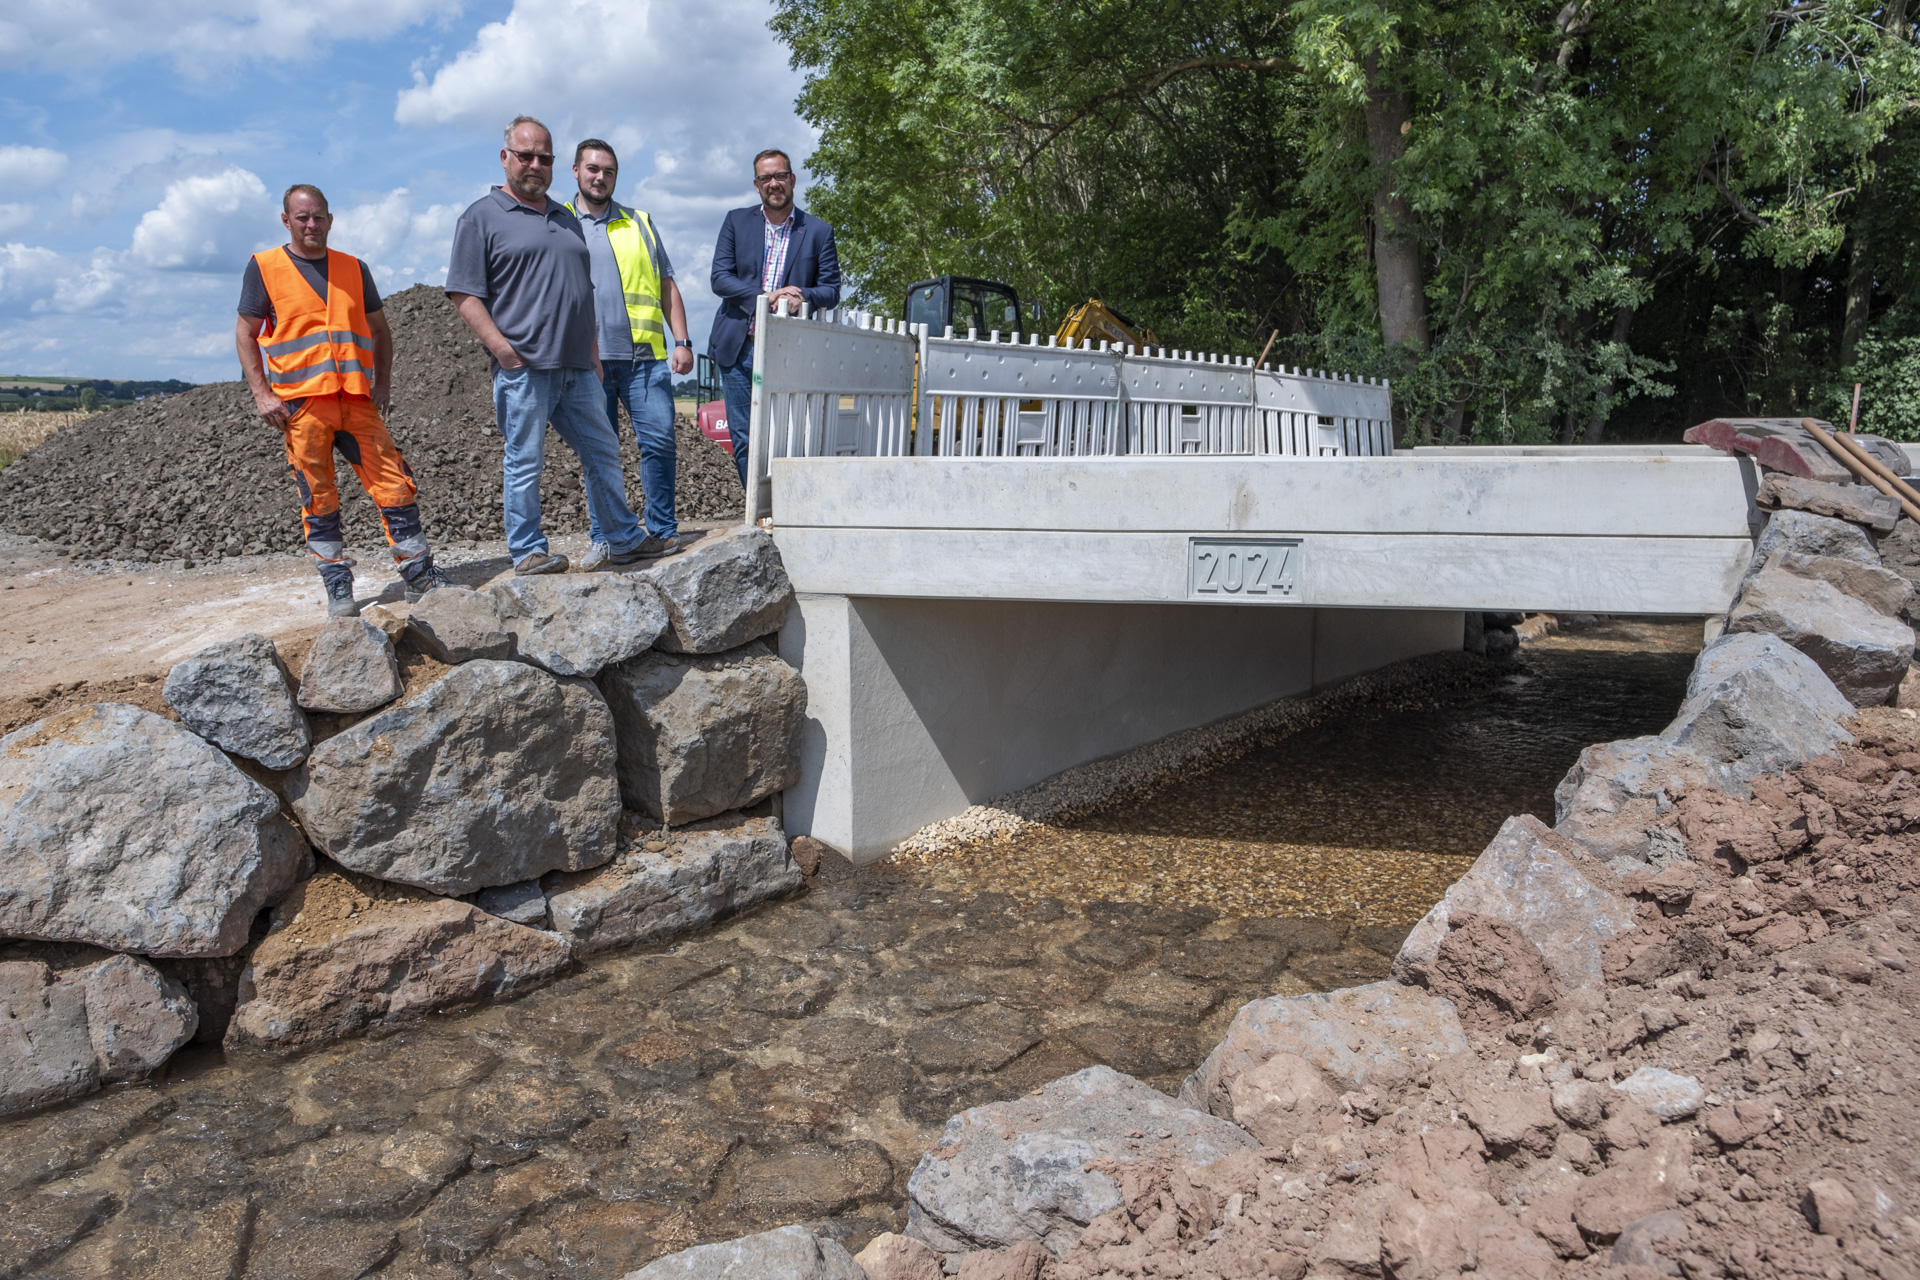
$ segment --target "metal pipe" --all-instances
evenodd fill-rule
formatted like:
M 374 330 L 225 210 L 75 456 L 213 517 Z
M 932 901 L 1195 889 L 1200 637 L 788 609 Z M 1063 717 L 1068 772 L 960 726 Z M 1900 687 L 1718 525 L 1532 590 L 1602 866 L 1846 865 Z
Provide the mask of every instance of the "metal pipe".
M 1895 499 L 1908 517 L 1920 523 L 1920 496 L 1845 434 L 1837 436 L 1830 434 L 1814 419 L 1802 418 L 1801 423 L 1829 452 L 1882 493 Z

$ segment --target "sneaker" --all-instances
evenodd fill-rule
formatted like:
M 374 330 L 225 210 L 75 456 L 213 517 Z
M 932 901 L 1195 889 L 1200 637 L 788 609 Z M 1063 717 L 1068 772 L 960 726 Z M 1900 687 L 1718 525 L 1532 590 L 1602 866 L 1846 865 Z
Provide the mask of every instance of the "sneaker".
M 452 585 L 451 580 L 435 565 L 429 562 L 415 577 L 404 582 L 404 593 L 407 603 L 415 604 L 429 592 L 438 588 Z
M 514 566 L 515 575 L 524 576 L 566 573 L 569 563 L 564 555 L 535 552 L 528 555 Z
M 343 575 L 323 579 L 328 599 L 327 610 L 329 618 L 358 617 L 362 608 L 354 598 L 351 578 Z
M 604 541 L 595 541 L 591 545 L 587 553 L 579 563 L 580 570 L 589 572 L 600 569 L 608 563 L 612 554 L 610 544 Z
M 664 538 L 648 536 L 635 548 L 627 552 L 609 555 L 607 563 L 618 567 L 644 560 L 657 559 L 677 551 L 682 544 L 676 535 Z

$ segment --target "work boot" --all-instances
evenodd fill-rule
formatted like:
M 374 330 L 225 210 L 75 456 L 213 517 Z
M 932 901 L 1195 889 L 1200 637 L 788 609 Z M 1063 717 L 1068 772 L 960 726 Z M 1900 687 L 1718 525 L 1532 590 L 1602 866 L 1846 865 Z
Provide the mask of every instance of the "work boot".
M 583 571 L 594 571 L 605 567 L 613 556 L 610 543 L 603 541 L 595 541 L 591 545 L 587 553 L 579 563 L 579 568 Z
M 404 580 L 404 593 L 407 604 L 415 604 L 430 591 L 446 586 L 452 585 L 451 580 L 428 558 L 420 569 L 410 578 Z
M 566 573 L 569 562 L 564 555 L 535 552 L 529 554 L 516 564 L 514 569 L 515 575 L 524 576 Z
M 327 611 L 329 618 L 358 617 L 361 612 L 361 607 L 354 597 L 352 576 L 346 573 L 322 576 L 327 596 Z

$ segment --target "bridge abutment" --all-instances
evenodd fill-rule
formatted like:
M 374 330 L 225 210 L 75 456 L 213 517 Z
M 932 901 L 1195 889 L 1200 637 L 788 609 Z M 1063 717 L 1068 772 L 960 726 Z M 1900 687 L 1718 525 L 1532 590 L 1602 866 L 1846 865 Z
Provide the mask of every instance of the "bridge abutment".
M 1068 769 L 1416 655 L 1461 647 L 1464 615 L 1454 611 L 862 597 L 802 592 L 780 635 L 781 656 L 802 671 L 809 697 L 801 782 L 785 793 L 782 813 L 790 834 L 811 834 L 862 864 L 879 858 L 921 827 Z

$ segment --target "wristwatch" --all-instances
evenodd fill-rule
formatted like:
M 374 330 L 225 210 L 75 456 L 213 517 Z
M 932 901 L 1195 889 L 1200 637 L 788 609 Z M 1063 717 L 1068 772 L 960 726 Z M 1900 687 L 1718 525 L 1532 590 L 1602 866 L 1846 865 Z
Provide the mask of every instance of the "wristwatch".
M 675 341 L 674 345 L 677 349 L 682 347 L 692 349 L 693 345 L 690 340 L 682 339 Z

